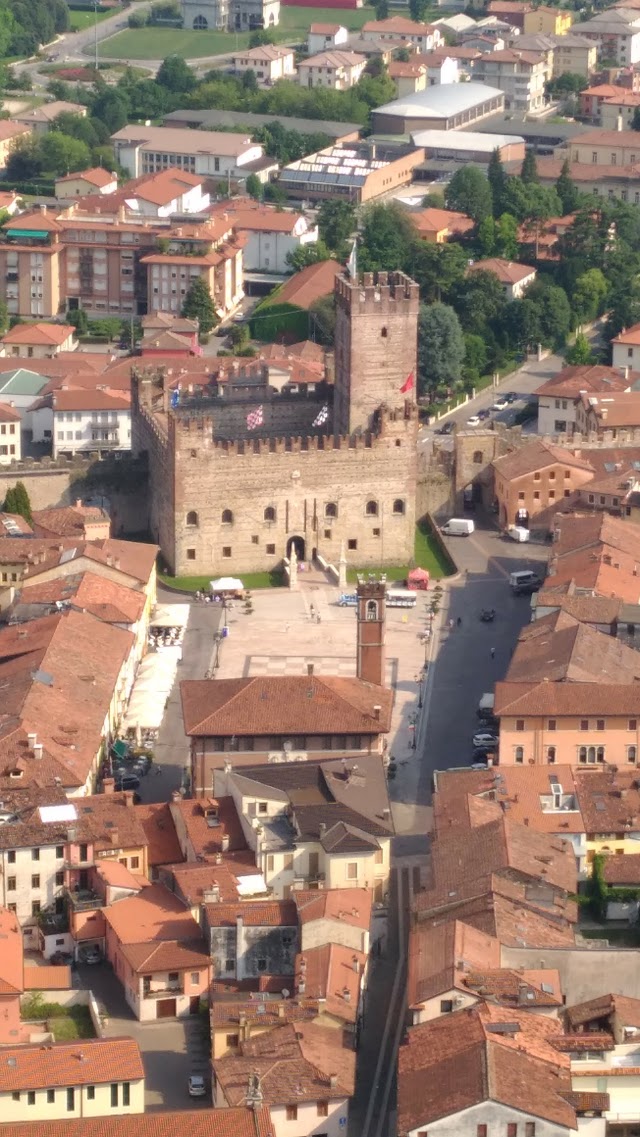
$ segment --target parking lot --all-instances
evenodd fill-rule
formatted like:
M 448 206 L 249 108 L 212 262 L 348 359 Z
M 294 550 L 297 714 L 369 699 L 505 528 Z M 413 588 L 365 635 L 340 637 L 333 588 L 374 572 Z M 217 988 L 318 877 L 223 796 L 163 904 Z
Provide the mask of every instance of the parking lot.
M 420 772 L 418 801 L 428 801 L 433 770 L 469 765 L 472 753 L 471 739 L 478 726 L 476 711 L 479 700 L 505 673 L 520 629 L 530 621 L 530 597 L 514 597 L 508 582 L 510 571 L 542 568 L 548 556 L 548 546 L 516 543 L 501 535 L 481 512 L 474 515 L 476 530 L 470 537 L 448 538 L 447 544 L 461 571 L 459 578 L 448 584 L 434 639 L 418 740 Z M 495 620 L 490 624 L 480 621 L 481 609 L 496 610 Z M 454 620 L 454 627 L 449 629 L 449 620 Z

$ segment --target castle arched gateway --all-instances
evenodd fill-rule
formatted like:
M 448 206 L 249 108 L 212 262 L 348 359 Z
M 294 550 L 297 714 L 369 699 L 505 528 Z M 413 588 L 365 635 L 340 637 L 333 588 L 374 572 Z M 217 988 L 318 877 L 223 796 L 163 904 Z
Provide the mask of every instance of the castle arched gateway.
M 181 391 L 176 406 L 171 405 L 171 377 L 160 368 L 134 372 L 132 406 L 134 452 L 149 455 L 149 523 L 171 572 L 182 575 L 245 573 L 276 569 L 295 544 L 298 560 L 307 560 L 314 551 L 337 565 L 343 545 L 348 563 L 357 567 L 410 563 L 414 554 L 418 419 L 415 388 L 419 287 L 402 273 L 378 273 L 351 279 L 345 274 L 336 278 L 335 383 L 317 384 L 315 392 L 272 389 L 264 363 L 248 361 L 225 374 L 224 394 Z

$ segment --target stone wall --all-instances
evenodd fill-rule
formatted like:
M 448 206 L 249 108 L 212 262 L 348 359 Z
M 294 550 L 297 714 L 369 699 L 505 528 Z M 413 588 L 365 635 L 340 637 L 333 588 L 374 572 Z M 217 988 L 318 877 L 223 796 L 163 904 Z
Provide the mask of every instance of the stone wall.
M 67 461 L 48 459 L 15 463 L 7 467 L 0 467 L 0 508 L 8 490 L 20 480 L 25 484 L 33 510 L 39 510 L 72 505 L 78 500 L 101 499 L 112 517 L 112 536 L 139 533 L 146 529 L 146 475 L 140 463 L 126 457 L 117 462 L 88 460 Z

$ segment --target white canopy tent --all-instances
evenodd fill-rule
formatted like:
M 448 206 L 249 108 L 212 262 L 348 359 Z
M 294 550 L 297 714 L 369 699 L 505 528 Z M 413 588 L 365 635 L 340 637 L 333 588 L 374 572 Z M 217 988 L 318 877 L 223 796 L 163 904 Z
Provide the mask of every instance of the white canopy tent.
M 172 689 L 175 681 L 178 662 L 181 657 L 181 647 L 166 647 L 161 651 L 149 653 L 142 661 L 139 667 L 122 725 L 123 729 L 158 729 L 161 724 L 166 700 Z

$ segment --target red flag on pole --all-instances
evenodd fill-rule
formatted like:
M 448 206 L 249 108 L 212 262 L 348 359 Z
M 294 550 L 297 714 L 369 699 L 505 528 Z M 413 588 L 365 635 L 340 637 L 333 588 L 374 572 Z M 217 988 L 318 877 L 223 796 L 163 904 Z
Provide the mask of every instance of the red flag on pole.
M 414 375 L 412 371 L 409 375 L 404 383 L 400 389 L 400 393 L 406 393 L 413 390 L 414 384 Z

